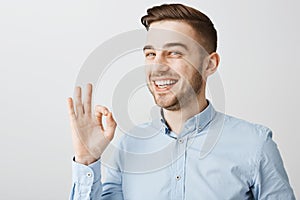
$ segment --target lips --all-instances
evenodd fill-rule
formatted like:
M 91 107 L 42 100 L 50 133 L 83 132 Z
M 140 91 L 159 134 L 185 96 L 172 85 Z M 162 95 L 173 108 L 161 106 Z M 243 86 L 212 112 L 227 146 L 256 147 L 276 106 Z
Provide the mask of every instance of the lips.
M 159 79 L 157 80 L 153 80 L 153 82 L 157 91 L 166 91 L 170 89 L 178 82 L 178 80 L 172 79 Z

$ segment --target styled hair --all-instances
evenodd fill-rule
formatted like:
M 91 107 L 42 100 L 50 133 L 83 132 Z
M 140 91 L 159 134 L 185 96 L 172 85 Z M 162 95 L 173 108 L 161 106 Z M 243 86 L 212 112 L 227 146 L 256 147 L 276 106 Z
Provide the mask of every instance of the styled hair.
M 217 32 L 211 20 L 204 14 L 198 10 L 188 6 L 180 4 L 162 4 L 164 5 L 157 6 L 147 9 L 147 14 L 140 19 L 142 23 L 148 31 L 151 23 L 165 20 L 169 20 L 182 21 L 186 23 L 192 27 L 199 36 L 199 42 L 205 49 L 209 53 L 216 52 L 217 46 Z

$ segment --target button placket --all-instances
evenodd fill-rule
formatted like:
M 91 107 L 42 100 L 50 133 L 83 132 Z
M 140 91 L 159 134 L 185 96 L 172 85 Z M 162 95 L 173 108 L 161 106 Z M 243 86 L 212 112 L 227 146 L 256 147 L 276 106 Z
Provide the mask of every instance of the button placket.
M 174 177 L 173 177 L 175 188 L 173 189 L 177 192 L 174 193 L 174 199 L 182 199 L 182 198 L 184 195 L 184 179 L 185 169 L 186 151 L 186 145 L 188 141 L 187 140 L 187 135 L 184 136 L 177 139 L 177 150 L 176 148 L 178 158 L 176 161 L 176 169 L 174 172 Z

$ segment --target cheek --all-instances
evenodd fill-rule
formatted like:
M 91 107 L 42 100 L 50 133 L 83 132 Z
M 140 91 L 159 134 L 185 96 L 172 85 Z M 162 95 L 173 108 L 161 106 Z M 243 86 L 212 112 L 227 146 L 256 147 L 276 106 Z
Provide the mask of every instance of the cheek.
M 175 72 L 180 75 L 180 76 L 185 74 L 185 70 L 186 72 L 188 65 L 187 67 L 187 63 L 183 60 L 170 60 L 172 61 L 168 62 L 169 67 L 170 65 L 171 70 Z
M 173 71 L 174 71 L 182 77 L 186 78 L 184 79 L 190 79 L 188 78 L 198 70 L 194 68 L 196 67 L 190 64 L 192 63 L 186 63 L 188 62 L 184 60 L 180 60 L 182 61 L 179 61 L 172 63 L 171 67 Z
M 147 64 L 145 64 L 144 69 L 146 77 L 147 79 L 152 70 L 153 65 Z
M 145 62 L 144 60 L 145 65 L 148 65 L 153 63 L 153 61 L 149 59 L 145 58 Z

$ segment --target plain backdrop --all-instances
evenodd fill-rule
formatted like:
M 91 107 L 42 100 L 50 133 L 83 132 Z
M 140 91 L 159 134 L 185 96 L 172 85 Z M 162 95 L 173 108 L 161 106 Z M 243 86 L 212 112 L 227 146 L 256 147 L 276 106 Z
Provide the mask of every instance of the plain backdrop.
M 20 199 L 24 200 L 41 199 L 67 199 L 71 188 L 71 159 L 73 154 L 66 103 L 66 98 L 72 95 L 77 75 L 83 63 L 94 49 L 113 36 L 128 31 L 141 28 L 140 17 L 145 14 L 146 8 L 165 2 L 151 0 L 147 1 L 55 0 L 49 1 L 27 0 L 0 0 L 0 7 L 0 124 L 0 199 Z M 222 80 L 225 94 L 225 113 L 268 126 L 274 131 L 274 138 L 281 152 L 288 175 L 297 197 L 300 197 L 299 123 L 300 101 L 299 83 L 300 65 L 299 56 L 300 32 L 299 21 L 299 0 L 247 0 L 243 1 L 233 0 L 207 0 L 189 1 L 181 1 L 199 9 L 210 17 L 218 30 L 219 38 L 219 46 L 218 51 L 221 56 L 221 62 L 218 73 Z M 145 106 L 141 103 L 133 104 L 128 102 L 132 118 L 141 119 L 135 116 L 148 116 L 150 106 Z M 136 102 L 146 101 L 151 106 L 150 95 L 141 90 L 137 96 Z M 109 88 L 119 80 L 112 74 L 109 75 L 111 83 L 103 83 L 102 87 Z M 115 63 L 121 62 L 125 72 L 131 56 Z M 132 58 L 139 63 L 144 58 Z

